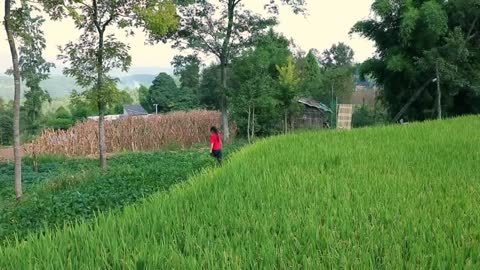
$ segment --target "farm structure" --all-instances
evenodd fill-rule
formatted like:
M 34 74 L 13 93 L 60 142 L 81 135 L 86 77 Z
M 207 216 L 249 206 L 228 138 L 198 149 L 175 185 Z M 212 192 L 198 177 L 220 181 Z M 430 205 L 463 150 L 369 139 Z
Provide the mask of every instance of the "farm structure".
M 329 107 L 322 103 L 310 98 L 303 97 L 303 98 L 298 99 L 298 103 L 305 105 L 303 109 L 303 114 L 295 120 L 295 128 L 306 128 L 310 129 L 321 128 L 328 128 L 329 126 L 328 124 L 329 114 L 333 113 Z

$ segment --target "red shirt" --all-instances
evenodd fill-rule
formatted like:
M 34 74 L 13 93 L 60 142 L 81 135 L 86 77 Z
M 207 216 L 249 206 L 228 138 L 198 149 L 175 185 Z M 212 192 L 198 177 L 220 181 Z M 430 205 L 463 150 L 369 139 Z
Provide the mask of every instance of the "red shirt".
M 222 138 L 221 134 L 211 134 L 210 139 L 211 144 L 213 144 L 213 146 L 212 150 L 221 150 L 222 148 Z

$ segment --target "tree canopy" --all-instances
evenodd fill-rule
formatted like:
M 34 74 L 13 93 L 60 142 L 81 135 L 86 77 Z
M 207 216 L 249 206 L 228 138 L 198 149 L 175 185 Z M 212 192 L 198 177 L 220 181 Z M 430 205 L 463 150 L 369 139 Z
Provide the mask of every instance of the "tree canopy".
M 413 120 L 421 120 L 433 118 L 439 110 L 443 109 L 448 117 L 468 113 L 478 113 L 480 108 L 479 87 L 479 59 L 480 55 L 477 49 L 480 39 L 478 23 L 480 1 L 476 0 L 442 1 L 425 0 L 419 1 L 397 1 L 376 0 L 372 6 L 373 18 L 358 22 L 351 30 L 375 42 L 377 50 L 377 55 L 364 63 L 361 69 L 363 74 L 371 74 L 382 88 L 382 95 L 387 104 L 391 116 L 403 117 Z

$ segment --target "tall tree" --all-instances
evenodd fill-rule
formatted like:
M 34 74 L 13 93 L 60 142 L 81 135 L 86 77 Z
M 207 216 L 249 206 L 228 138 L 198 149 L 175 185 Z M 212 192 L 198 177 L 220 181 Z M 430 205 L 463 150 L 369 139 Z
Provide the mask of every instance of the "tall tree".
M 43 21 L 42 17 L 32 15 L 34 8 L 28 1 L 20 1 L 20 3 L 10 0 L 6 0 L 4 6 L 4 25 L 9 45 L 12 62 L 12 69 L 7 72 L 13 75 L 14 79 L 14 114 L 13 121 L 15 172 L 15 189 L 17 201 L 21 199 L 23 195 L 21 169 L 22 163 L 20 133 L 20 115 L 21 81 L 22 77 L 26 82 L 27 86 L 33 89 L 38 89 L 39 82 L 47 77 L 51 65 L 44 60 L 42 56 L 42 52 L 45 47 L 45 42 L 41 28 Z M 16 40 L 20 48 L 20 57 L 17 46 Z
M 180 104 L 179 90 L 173 78 L 169 75 L 165 73 L 160 73 L 155 79 L 152 84 L 148 91 L 148 100 L 152 105 L 157 104 L 157 108 L 153 107 L 153 111 L 154 113 L 158 108 L 158 112 L 163 113 L 169 112 L 173 110 L 177 109 Z
M 453 115 L 478 112 L 478 108 L 480 100 L 478 93 L 480 82 L 479 66 L 480 55 L 477 49 L 480 38 L 479 24 L 480 10 L 480 0 L 439 1 L 426 0 L 418 1 L 397 1 L 376 0 L 372 6 L 372 12 L 376 15 L 371 19 L 365 20 L 357 23 L 352 30 L 375 42 L 378 54 L 361 65 L 364 74 L 371 74 L 382 87 L 382 94 L 388 106 L 389 112 L 394 121 L 404 117 L 416 120 L 421 120 L 438 117 L 444 114 Z
M 45 5 L 53 18 L 60 18 L 67 16 L 74 20 L 76 27 L 83 31 L 77 43 L 69 42 L 61 51 L 60 59 L 71 65 L 63 70 L 66 75 L 74 77 L 79 85 L 92 91 L 90 97 L 96 101 L 99 114 L 99 147 L 100 165 L 104 172 L 107 168 L 105 134 L 105 116 L 107 103 L 112 100 L 112 93 L 115 88 L 115 81 L 107 74 L 113 69 L 119 69 L 127 71 L 131 63 L 131 58 L 128 53 L 129 46 L 119 41 L 112 35 L 107 34 L 107 29 L 114 28 L 129 29 L 133 26 L 143 26 L 154 31 L 159 36 L 166 35 L 176 28 L 178 23 L 175 12 L 175 4 L 172 0 L 158 1 L 143 0 L 139 1 L 127 0 L 115 0 L 69 1 L 64 4 L 64 1 L 48 0 Z
M 17 47 L 16 46 L 14 31 L 14 18 L 12 18 L 12 13 L 14 12 L 11 5 L 15 3 L 11 0 L 5 0 L 4 25 L 9 45 L 12 60 L 15 92 L 14 97 L 14 117 L 13 121 L 14 123 L 13 127 L 15 170 L 15 191 L 17 200 L 20 200 L 23 194 L 22 188 L 21 165 L 22 160 L 21 155 L 20 128 L 20 109 L 21 87 L 21 81 L 20 70 Z
M 277 66 L 279 74 L 279 78 L 280 90 L 277 96 L 277 98 L 282 105 L 284 112 L 284 132 L 287 133 L 288 131 L 288 122 L 294 99 L 298 93 L 298 85 L 300 81 L 296 76 L 295 71 L 295 67 L 293 57 L 290 57 L 287 64 L 284 66 Z
M 237 89 L 235 95 L 231 97 L 232 112 L 232 116 L 241 131 L 246 131 L 247 138 L 251 141 L 256 136 L 257 132 L 267 135 L 271 134 L 281 115 L 277 111 L 277 103 L 275 96 L 278 90 L 276 82 L 279 76 L 276 66 L 284 66 L 288 61 L 288 57 L 292 54 L 289 50 L 289 41 L 284 37 L 271 30 L 266 35 L 259 38 L 255 43 L 255 48 L 244 52 L 241 57 L 235 58 L 232 63 L 231 88 Z
M 219 65 L 212 64 L 201 71 L 201 80 L 198 91 L 198 98 L 200 107 L 212 110 L 220 110 L 221 106 L 220 102 L 221 96 L 221 83 L 219 79 L 220 69 Z
M 39 16 L 32 16 L 33 8 L 25 5 L 22 10 L 24 21 L 25 22 L 21 32 L 23 42 L 20 48 L 20 59 L 19 63 L 21 68 L 21 76 L 28 88 L 24 95 L 25 99 L 23 107 L 27 115 L 27 126 L 33 134 L 38 131 L 42 107 L 43 103 L 51 100 L 49 93 L 40 86 L 41 81 L 48 79 L 50 70 L 54 65 L 46 61 L 43 57 L 43 52 L 46 47 L 46 42 L 41 28 L 44 22 L 44 18 Z
M 334 118 L 336 114 L 337 101 L 344 102 L 348 102 L 355 88 L 355 68 L 353 64 L 354 52 L 349 46 L 343 43 L 333 44 L 330 49 L 324 51 L 320 60 L 324 69 L 323 72 L 323 83 L 325 87 L 322 100 L 330 100 L 331 107 L 336 113 L 332 115 L 331 124 L 333 127 L 335 124 Z
M 181 24 L 181 29 L 175 37 L 177 41 L 173 46 L 182 49 L 193 49 L 193 50 L 216 56 L 220 65 L 221 91 L 220 102 L 222 114 L 222 122 L 224 138 L 228 140 L 229 136 L 229 124 L 228 101 L 229 94 L 228 87 L 228 69 L 233 57 L 246 48 L 250 47 L 253 43 L 253 37 L 277 23 L 275 17 L 265 18 L 257 14 L 246 8 L 242 0 L 227 0 L 218 2 L 214 1 L 203 0 L 199 1 L 195 4 L 180 8 Z M 265 8 L 273 14 L 278 14 L 278 4 L 281 3 L 291 6 L 296 13 L 300 13 L 304 11 L 305 0 L 263 0 L 265 3 Z M 155 35 L 151 39 L 158 39 Z
M 315 50 L 310 50 L 306 56 L 298 59 L 296 64 L 298 76 L 301 80 L 299 87 L 300 94 L 307 96 L 311 96 L 321 101 L 325 96 L 325 90 L 323 86 L 322 77 L 322 73 L 316 54 Z
M 183 55 L 176 55 L 171 63 L 174 68 L 174 75 L 180 76 L 181 87 L 185 87 L 193 89 L 198 87 L 200 80 L 200 76 L 201 60 L 195 55 L 181 56 Z
M 200 69 L 202 65 L 200 59 L 195 55 L 181 56 L 183 55 L 178 55 L 173 58 L 172 64 L 174 68 L 174 75 L 180 76 L 180 90 L 183 95 L 189 96 L 190 101 L 191 105 L 190 107 L 199 105 L 199 94 L 198 90 L 200 83 Z
M 341 42 L 340 43 L 332 45 L 333 46 L 329 49 L 324 51 L 323 53 L 323 57 L 322 61 L 323 65 L 328 67 L 335 66 L 352 66 L 353 64 L 354 53 L 352 49 L 347 45 Z

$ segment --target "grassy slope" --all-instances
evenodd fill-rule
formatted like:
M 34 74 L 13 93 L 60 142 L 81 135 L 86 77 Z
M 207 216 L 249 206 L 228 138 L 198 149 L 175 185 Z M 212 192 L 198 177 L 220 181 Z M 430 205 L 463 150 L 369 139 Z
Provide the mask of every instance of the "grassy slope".
M 31 161 L 27 158 L 23 167 L 23 180 L 25 196 L 21 203 L 17 204 L 14 199 L 13 183 L 14 165 L 10 164 L 0 163 L 0 246 L 4 240 L 13 239 L 15 233 L 22 239 L 30 232 L 41 231 L 46 227 L 57 226 L 80 219 L 92 219 L 98 211 L 118 210 L 127 205 L 134 203 L 159 191 L 167 190 L 170 186 L 186 180 L 196 171 L 215 164 L 214 160 L 210 157 L 205 149 L 192 149 L 187 151 L 140 153 L 129 153 L 121 154 L 110 159 L 108 173 L 104 175 L 99 172 L 97 160 L 52 158 L 41 160 L 38 174 L 32 171 Z M 230 145 L 224 150 L 228 153 L 240 148 L 241 142 L 236 145 Z
M 442 268 L 480 268 L 480 192 L 479 169 L 480 155 L 478 129 L 480 122 L 478 116 L 460 119 L 403 126 L 321 134 L 308 133 L 270 139 L 243 150 L 221 169 L 207 171 L 169 192 L 156 195 L 146 203 L 126 208 L 123 214 L 102 216 L 92 225 L 81 225 L 34 239 L 0 251 L 0 268 L 33 269 L 103 269 L 135 268 L 139 269 L 266 268 L 316 269 L 320 267 L 337 268 Z

